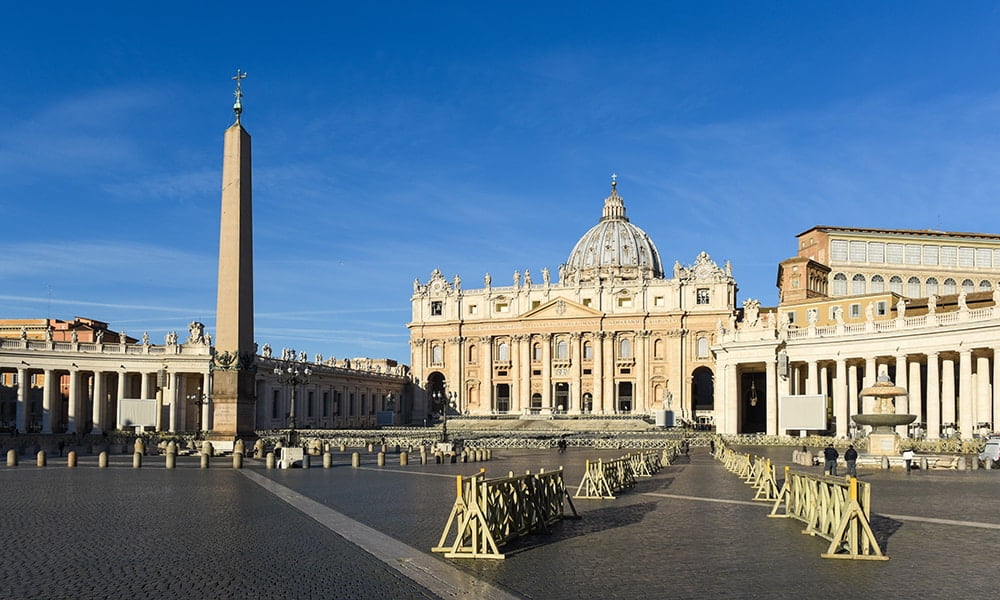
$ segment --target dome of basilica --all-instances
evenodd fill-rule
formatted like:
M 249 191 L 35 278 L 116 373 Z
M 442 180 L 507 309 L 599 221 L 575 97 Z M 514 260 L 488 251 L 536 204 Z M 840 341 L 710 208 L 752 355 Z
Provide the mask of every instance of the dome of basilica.
M 663 270 L 660 256 L 652 240 L 642 229 L 630 223 L 626 216 L 623 200 L 617 193 L 615 180 L 613 176 L 611 194 L 605 199 L 601 220 L 582 236 L 571 252 L 561 274 L 561 279 L 569 281 L 596 281 L 609 279 L 626 280 L 663 278 Z

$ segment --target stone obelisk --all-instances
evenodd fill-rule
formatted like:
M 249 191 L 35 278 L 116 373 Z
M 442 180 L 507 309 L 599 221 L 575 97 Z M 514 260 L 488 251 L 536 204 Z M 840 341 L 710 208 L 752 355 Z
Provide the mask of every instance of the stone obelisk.
M 231 440 L 235 437 L 250 437 L 254 435 L 254 424 L 256 353 L 254 338 L 251 138 L 241 124 L 242 96 L 241 81 L 247 75 L 238 70 L 236 77 L 235 123 L 226 130 L 224 138 L 216 324 L 216 335 L 212 361 L 213 379 L 211 399 L 212 417 L 209 439 Z

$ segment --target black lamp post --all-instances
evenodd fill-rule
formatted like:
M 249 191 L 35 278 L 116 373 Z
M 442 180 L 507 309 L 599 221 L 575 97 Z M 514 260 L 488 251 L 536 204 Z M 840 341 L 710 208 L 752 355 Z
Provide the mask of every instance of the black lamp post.
M 446 392 L 442 389 L 432 393 L 435 403 L 441 405 L 442 419 L 442 434 L 441 441 L 446 443 L 448 439 L 447 427 L 448 409 L 456 406 L 457 392 Z
M 203 412 L 202 407 L 208 403 L 207 395 L 202 393 L 202 389 L 198 386 L 196 394 L 187 395 L 187 398 L 190 404 L 196 407 L 197 413 L 196 427 L 197 427 L 196 439 L 200 439 L 203 426 Z
M 278 383 L 291 385 L 291 398 L 288 423 L 289 435 L 289 445 L 294 447 L 298 445 L 295 416 L 296 400 L 296 390 L 297 386 L 307 383 L 312 373 L 309 367 L 304 365 L 301 367 L 297 364 L 289 364 L 284 368 L 280 365 L 276 366 L 273 372 Z

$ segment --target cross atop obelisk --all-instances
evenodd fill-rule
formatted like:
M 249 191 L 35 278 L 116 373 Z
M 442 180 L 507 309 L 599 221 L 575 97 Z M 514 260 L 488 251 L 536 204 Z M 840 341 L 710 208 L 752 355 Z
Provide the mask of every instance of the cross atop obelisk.
M 236 81 L 236 88 L 234 95 L 236 99 L 233 107 L 236 117 L 236 123 L 240 123 L 240 118 L 242 111 L 242 105 L 241 100 L 243 96 L 241 80 L 246 78 L 247 74 L 238 69 L 236 75 L 231 78 Z

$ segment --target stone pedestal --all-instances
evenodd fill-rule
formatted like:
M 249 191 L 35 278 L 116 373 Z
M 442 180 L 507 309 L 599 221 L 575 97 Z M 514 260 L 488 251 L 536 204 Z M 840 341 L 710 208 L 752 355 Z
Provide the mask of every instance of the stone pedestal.
M 875 456 L 899 456 L 899 441 L 896 433 L 878 433 L 874 432 L 869 435 L 869 454 Z

